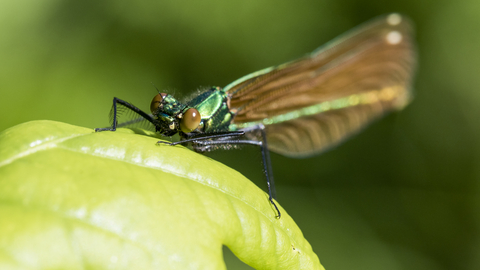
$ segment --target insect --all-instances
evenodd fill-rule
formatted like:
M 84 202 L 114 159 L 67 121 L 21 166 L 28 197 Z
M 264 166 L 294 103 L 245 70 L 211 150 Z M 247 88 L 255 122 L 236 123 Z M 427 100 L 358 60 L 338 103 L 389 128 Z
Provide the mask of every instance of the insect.
M 278 219 L 281 215 L 274 201 L 275 190 L 269 151 L 292 157 L 306 157 L 320 153 L 338 144 L 387 112 L 401 109 L 408 104 L 412 96 L 410 90 L 416 57 L 411 24 L 407 18 L 395 13 L 375 18 L 337 38 L 300 59 L 258 71 L 243 77 L 222 88 L 213 87 L 184 102 L 179 101 L 169 94 L 159 93 L 153 99 L 150 106 L 151 114 L 144 112 L 126 101 L 114 97 L 111 115 L 112 127 L 100 128 L 95 131 L 115 131 L 117 127 L 128 127 L 144 123 L 165 137 L 179 133 L 180 141 L 166 144 L 190 144 L 196 152 L 205 152 L 240 145 L 258 145 L 262 154 L 263 169 L 267 180 L 269 200 L 276 210 Z M 130 120 L 119 123 L 120 115 L 128 115 Z

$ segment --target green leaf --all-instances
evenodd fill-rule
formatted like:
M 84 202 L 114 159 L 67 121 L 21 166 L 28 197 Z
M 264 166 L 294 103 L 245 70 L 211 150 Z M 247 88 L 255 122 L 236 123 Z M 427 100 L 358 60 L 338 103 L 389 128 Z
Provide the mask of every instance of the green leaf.
M 242 261 L 257 269 L 323 269 L 317 257 L 290 216 L 280 207 L 282 218 L 278 220 L 266 194 L 239 173 L 222 164 L 181 146 L 156 145 L 158 138 L 139 135 L 154 135 L 140 130 L 120 129 L 115 132 L 95 132 L 91 129 L 50 121 L 34 121 L 15 126 L 0 133 L 0 269 L 225 269 L 222 253 L 222 245 L 228 246 Z

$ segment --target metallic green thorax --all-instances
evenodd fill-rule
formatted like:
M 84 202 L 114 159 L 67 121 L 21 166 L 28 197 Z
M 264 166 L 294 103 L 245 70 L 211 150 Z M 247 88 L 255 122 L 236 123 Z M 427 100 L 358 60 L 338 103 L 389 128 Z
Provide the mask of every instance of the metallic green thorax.
M 214 87 L 191 100 L 188 104 L 188 108 L 192 107 L 198 110 L 201 116 L 202 120 L 199 128 L 201 132 L 206 132 L 208 133 L 216 131 L 227 131 L 233 117 L 227 105 L 228 98 L 226 93 L 219 87 Z
M 208 133 L 222 131 L 228 131 L 233 115 L 229 110 L 227 105 L 228 97 L 226 93 L 219 87 L 215 87 L 202 93 L 186 103 L 182 103 L 176 100 L 172 95 L 165 95 L 161 108 L 155 113 L 156 119 L 161 126 L 157 131 L 165 135 L 170 136 L 178 132 L 182 134 L 184 133 L 180 131 L 180 122 L 184 113 L 191 108 L 197 109 L 201 117 L 201 121 L 197 129 L 191 133 L 204 132 Z

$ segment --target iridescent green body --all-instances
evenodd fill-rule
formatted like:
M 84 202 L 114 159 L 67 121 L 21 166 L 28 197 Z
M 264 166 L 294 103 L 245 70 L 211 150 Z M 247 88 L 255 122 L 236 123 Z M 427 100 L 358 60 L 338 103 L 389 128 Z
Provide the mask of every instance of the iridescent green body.
M 201 94 L 191 100 L 188 105 L 198 110 L 200 114 L 202 119 L 199 127 L 199 131 L 208 133 L 217 131 L 228 131 L 228 128 L 233 118 L 233 115 L 230 111 L 228 107 L 228 97 L 226 93 L 219 87 L 215 87 Z

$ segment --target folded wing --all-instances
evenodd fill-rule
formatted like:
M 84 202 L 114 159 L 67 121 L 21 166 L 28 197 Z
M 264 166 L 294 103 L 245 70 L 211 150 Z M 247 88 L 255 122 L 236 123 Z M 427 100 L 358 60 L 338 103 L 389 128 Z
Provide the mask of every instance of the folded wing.
M 289 156 L 298 157 L 313 155 L 337 144 L 349 136 L 357 132 L 368 123 L 390 111 L 401 109 L 412 99 L 410 90 L 415 63 L 415 49 L 412 37 L 412 26 L 408 19 L 398 14 L 390 14 L 366 23 L 325 45 L 303 58 L 276 67 L 268 68 L 246 76 L 223 88 L 230 95 L 230 110 L 236 113 L 232 127 L 236 129 L 247 128 L 261 123 L 266 126 L 269 146 L 270 150 Z

